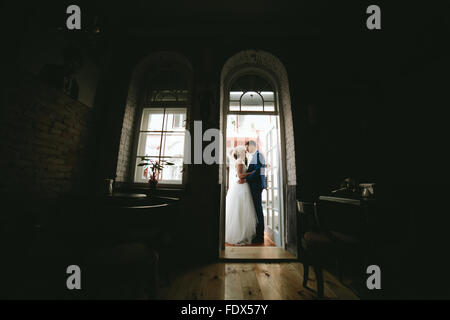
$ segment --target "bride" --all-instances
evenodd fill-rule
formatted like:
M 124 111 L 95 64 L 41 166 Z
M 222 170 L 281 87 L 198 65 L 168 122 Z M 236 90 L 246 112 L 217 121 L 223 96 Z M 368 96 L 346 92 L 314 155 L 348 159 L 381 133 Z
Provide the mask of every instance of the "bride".
M 245 159 L 246 151 L 244 146 L 237 146 L 233 151 L 230 165 L 229 188 L 226 198 L 226 242 L 230 244 L 235 244 L 239 245 L 250 244 L 256 232 L 257 219 L 250 187 L 244 179 L 253 172 L 246 172 L 247 168 L 245 164 Z

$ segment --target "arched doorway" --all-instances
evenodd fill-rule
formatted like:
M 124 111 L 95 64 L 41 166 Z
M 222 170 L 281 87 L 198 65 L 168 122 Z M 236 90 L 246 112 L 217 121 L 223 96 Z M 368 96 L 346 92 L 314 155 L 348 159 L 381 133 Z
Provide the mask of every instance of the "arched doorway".
M 221 76 L 221 106 L 220 119 L 221 131 L 225 134 L 223 150 L 223 163 L 220 167 L 219 178 L 222 188 L 221 199 L 220 234 L 220 257 L 225 258 L 235 257 L 229 252 L 236 252 L 237 248 L 229 248 L 225 242 L 225 204 L 228 185 L 228 174 L 227 159 L 230 149 L 238 144 L 242 144 L 251 139 L 257 141 L 268 162 L 266 175 L 267 179 L 267 189 L 263 191 L 263 205 L 266 236 L 278 250 L 273 258 L 296 257 L 296 234 L 287 234 L 287 228 L 291 229 L 296 222 L 292 215 L 292 206 L 295 211 L 295 196 L 288 194 L 288 189 L 295 191 L 296 176 L 295 171 L 295 158 L 293 128 L 287 73 L 284 67 L 276 57 L 269 53 L 263 51 L 247 50 L 232 56 L 224 65 Z M 235 258 L 247 258 L 251 250 L 251 257 L 259 257 L 253 253 L 262 248 L 250 246 L 245 248 L 245 256 L 237 254 Z M 263 254 L 267 258 L 271 255 Z

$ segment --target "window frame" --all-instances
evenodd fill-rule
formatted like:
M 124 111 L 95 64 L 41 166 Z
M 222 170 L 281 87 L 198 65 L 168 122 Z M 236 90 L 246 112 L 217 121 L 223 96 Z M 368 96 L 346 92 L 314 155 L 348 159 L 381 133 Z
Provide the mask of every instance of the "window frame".
M 231 91 L 231 89 L 228 93 L 228 114 L 235 114 L 233 113 L 240 114 L 269 114 L 274 113 L 278 114 L 276 99 L 276 90 L 268 91 L 267 90 L 261 91 L 250 90 L 242 91 Z M 258 111 L 259 110 L 242 110 L 242 100 L 245 95 L 253 92 L 258 94 L 262 102 L 262 110 Z M 264 97 L 263 92 L 268 93 L 270 92 L 273 96 L 273 100 L 268 100 L 266 101 Z M 239 110 L 231 110 L 231 102 L 239 102 Z M 232 100 L 230 96 L 232 92 L 236 93 L 240 93 L 239 100 Z M 272 103 L 273 112 L 264 110 L 269 107 L 265 103 Z
M 141 131 L 142 118 L 146 109 L 184 109 L 186 110 L 186 124 L 184 133 L 189 130 L 189 117 L 190 103 L 188 99 L 187 101 L 156 101 L 148 103 L 146 106 L 139 108 L 138 116 L 135 120 L 135 125 L 132 156 L 130 165 L 132 166 L 131 171 L 131 183 L 136 186 L 144 186 L 148 185 L 148 182 L 135 181 L 138 155 L 137 154 L 139 146 L 140 133 L 146 131 Z M 170 188 L 175 189 L 180 188 L 184 188 L 187 182 L 187 176 L 186 172 L 187 166 L 184 162 L 184 156 L 187 148 L 191 148 L 186 143 L 186 138 L 184 141 L 185 146 L 183 156 L 183 170 L 181 183 L 175 183 L 159 182 L 158 186 L 165 188 Z M 156 158 L 166 158 L 160 153 Z M 160 133 L 162 138 L 165 131 L 161 129 Z
M 225 117 L 229 114 L 252 115 L 280 115 L 279 108 L 279 102 L 278 89 L 271 79 L 256 70 L 257 71 L 249 70 L 242 70 L 233 75 L 233 79 L 229 80 L 228 84 L 225 88 L 224 107 Z M 242 76 L 253 75 L 260 77 L 264 79 L 269 83 L 271 87 L 271 91 L 267 89 L 263 90 L 257 91 L 253 89 L 247 90 L 241 90 L 242 94 L 239 100 L 239 110 L 230 110 L 230 105 L 231 101 L 230 94 L 231 92 L 235 92 L 238 90 L 232 90 L 232 89 L 236 81 L 238 81 Z M 249 92 L 257 92 L 261 97 L 263 101 L 263 111 L 241 111 L 241 101 L 243 96 Z M 273 101 L 274 107 L 274 111 L 264 111 L 264 99 L 260 93 L 264 91 L 268 91 L 273 92 Z

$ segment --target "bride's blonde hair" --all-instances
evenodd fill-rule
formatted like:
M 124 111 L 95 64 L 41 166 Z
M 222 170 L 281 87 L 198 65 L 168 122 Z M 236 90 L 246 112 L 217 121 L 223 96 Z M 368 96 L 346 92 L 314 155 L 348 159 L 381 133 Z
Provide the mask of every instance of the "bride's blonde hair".
M 234 159 L 236 160 L 242 156 L 243 159 L 245 155 L 245 150 L 246 150 L 244 146 L 238 146 L 236 147 L 235 147 L 232 153 Z

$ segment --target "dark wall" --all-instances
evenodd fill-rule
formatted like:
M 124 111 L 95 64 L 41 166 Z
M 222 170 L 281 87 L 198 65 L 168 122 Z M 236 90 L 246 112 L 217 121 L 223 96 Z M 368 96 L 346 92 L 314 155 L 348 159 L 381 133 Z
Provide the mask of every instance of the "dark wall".
M 66 32 L 65 28 L 66 6 L 62 3 L 31 3 L 17 2 L 15 3 L 7 3 L 5 10 L 10 15 L 7 19 L 8 28 L 14 28 L 15 32 L 19 36 L 13 39 L 19 49 L 14 59 L 23 69 L 36 75 L 41 74 L 47 68 L 61 67 L 64 63 L 64 48 L 81 56 L 80 64 L 74 75 L 79 88 L 75 99 L 88 106 L 93 107 L 97 83 L 99 79 L 99 43 L 94 41 L 96 34 L 89 32 Z M 82 17 L 86 28 L 90 19 L 88 12 L 84 12 Z
M 79 193 L 88 186 L 89 158 L 89 128 L 92 115 L 91 109 L 41 82 L 34 75 L 23 72 L 9 79 L 14 85 L 14 89 L 10 89 L 6 96 L 6 106 L 3 110 L 0 127 L 1 149 L 2 155 L 0 165 L 4 176 L 0 184 L 0 192 L 4 195 L 25 194 L 32 198 L 54 198 L 62 194 L 73 193 Z
M 16 69 L 16 73 L 10 77 L 4 97 L 4 104 L 1 110 L 0 125 L 0 169 L 2 173 L 0 184 L 0 197 L 2 205 L 0 212 L 0 229 L 1 249 L 4 254 L 2 269 L 0 296 L 6 298 L 25 298 L 29 292 L 23 288 L 27 281 L 23 277 L 27 273 L 24 268 L 29 267 L 38 273 L 36 261 L 27 254 L 31 252 L 38 253 L 32 247 L 40 244 L 37 235 L 41 227 L 55 217 L 55 213 L 65 213 L 70 205 L 59 206 L 55 200 L 60 196 L 70 194 L 75 195 L 87 193 L 90 185 L 91 162 L 90 141 L 93 137 L 91 127 L 92 109 L 43 83 L 33 75 Z M 59 243 L 60 239 L 55 239 L 52 243 Z M 36 279 L 40 276 L 36 274 L 32 278 Z M 74 215 L 69 219 L 77 219 Z

